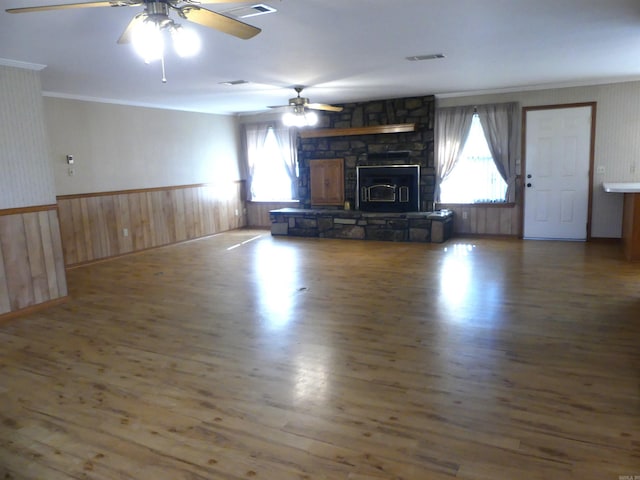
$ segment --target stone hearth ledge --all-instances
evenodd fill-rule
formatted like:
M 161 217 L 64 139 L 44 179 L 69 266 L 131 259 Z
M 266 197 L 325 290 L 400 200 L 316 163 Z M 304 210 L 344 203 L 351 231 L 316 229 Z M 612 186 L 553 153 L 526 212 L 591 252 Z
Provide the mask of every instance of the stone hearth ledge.
M 356 210 L 284 208 L 270 211 L 271 227 L 272 235 L 333 238 L 387 241 L 431 242 L 441 243 L 451 238 L 453 223 L 453 212 L 400 212 L 396 213 L 376 212 L 368 212 Z

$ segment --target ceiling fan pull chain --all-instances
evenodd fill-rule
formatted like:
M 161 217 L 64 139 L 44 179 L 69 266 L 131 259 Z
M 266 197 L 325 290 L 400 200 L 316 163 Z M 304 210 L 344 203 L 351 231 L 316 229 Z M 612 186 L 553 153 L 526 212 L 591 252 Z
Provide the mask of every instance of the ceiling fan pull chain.
M 164 55 L 162 55 L 160 60 L 161 60 L 162 78 L 162 83 L 167 83 L 165 68 L 165 64 Z

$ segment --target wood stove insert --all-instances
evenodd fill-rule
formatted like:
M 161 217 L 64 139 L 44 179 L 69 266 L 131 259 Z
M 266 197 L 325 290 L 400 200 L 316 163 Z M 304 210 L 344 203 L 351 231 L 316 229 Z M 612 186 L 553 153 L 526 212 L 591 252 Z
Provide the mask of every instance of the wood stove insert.
M 386 165 L 384 166 L 356 166 L 357 173 L 356 188 L 356 209 L 364 211 L 381 212 L 404 212 L 419 211 L 420 199 L 419 181 L 420 177 L 420 165 Z

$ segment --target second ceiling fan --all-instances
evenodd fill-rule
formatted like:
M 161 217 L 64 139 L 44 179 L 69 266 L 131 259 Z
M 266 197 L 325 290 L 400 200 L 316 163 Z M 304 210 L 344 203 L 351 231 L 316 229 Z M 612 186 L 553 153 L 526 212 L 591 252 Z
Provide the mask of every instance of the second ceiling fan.
M 289 99 L 288 105 L 271 106 L 268 108 L 286 108 L 284 107 L 305 108 L 315 110 L 329 111 L 334 112 L 341 112 L 343 109 L 343 107 L 335 106 L 327 104 L 319 103 L 310 103 L 308 98 L 300 96 L 305 87 L 301 86 L 293 87 L 297 94 L 297 96 Z
M 284 114 L 282 119 L 284 124 L 288 126 L 302 127 L 307 126 L 314 126 L 318 121 L 318 117 L 313 110 L 336 112 L 341 112 L 343 107 L 320 103 L 311 103 L 307 97 L 300 97 L 304 87 L 300 86 L 293 87 L 297 94 L 297 96 L 289 99 L 288 105 L 271 106 L 268 108 L 289 108 Z

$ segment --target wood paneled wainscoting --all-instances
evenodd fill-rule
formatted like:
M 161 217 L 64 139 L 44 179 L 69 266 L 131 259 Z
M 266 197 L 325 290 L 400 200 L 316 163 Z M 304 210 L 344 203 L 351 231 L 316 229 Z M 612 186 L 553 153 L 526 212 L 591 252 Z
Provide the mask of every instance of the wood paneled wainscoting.
M 34 308 L 59 302 L 67 296 L 67 288 L 56 204 L 21 208 L 0 210 L 0 319 L 4 319 Z
M 277 202 L 253 202 L 249 201 L 247 204 L 247 223 L 249 227 L 254 227 L 271 228 L 270 211 L 285 208 L 298 208 L 299 204 L 299 201 Z
M 438 204 L 438 209 L 448 209 L 454 211 L 454 225 L 453 230 L 454 235 L 485 235 L 508 236 L 517 236 L 521 235 L 521 207 L 517 204 Z
M 71 266 L 210 235 L 246 226 L 243 200 L 244 182 L 238 181 L 224 187 L 203 184 L 61 196 L 57 197 L 60 216 L 60 225 L 66 266 Z

